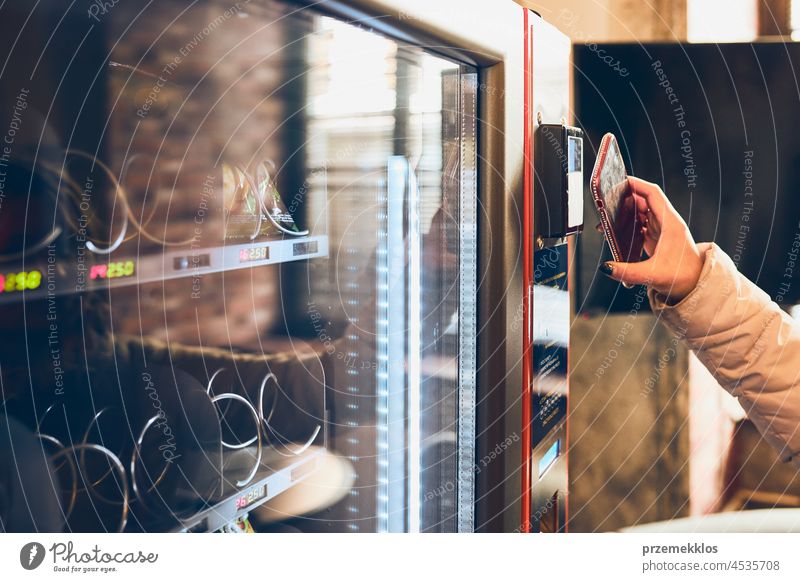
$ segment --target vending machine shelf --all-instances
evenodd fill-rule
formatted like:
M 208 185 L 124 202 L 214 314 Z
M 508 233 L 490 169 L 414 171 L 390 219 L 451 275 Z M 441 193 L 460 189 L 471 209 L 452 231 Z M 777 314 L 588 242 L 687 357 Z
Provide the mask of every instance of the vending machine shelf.
M 208 274 L 328 256 L 328 236 L 318 235 L 205 248 L 185 249 L 144 256 L 113 256 L 111 260 L 89 262 L 71 261 L 67 263 L 55 257 L 28 263 L 0 266 L 0 303 L 8 303 L 117 287 L 150 283 L 190 277 L 195 278 Z
M 320 457 L 327 453 L 323 447 L 313 447 L 300 455 L 288 457 L 277 453 L 270 455 L 267 451 L 253 480 L 243 488 L 236 487 L 232 479 L 227 478 L 219 496 L 211 506 L 186 519 L 181 520 L 171 531 L 185 533 L 214 532 L 244 516 L 275 497 L 300 483 L 316 470 Z

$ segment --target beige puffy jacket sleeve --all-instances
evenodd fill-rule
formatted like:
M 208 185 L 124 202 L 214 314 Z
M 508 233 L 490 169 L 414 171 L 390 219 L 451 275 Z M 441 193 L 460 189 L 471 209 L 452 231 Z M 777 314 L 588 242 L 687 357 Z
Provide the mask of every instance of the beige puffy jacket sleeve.
M 652 309 L 659 319 L 689 346 L 723 387 L 737 398 L 749 417 L 766 439 L 778 452 L 782 460 L 800 462 L 800 325 L 771 301 L 768 295 L 738 272 L 732 260 L 716 244 L 700 244 L 705 257 L 701 276 L 694 290 L 675 306 L 666 305 L 665 298 L 650 289 L 649 294 Z

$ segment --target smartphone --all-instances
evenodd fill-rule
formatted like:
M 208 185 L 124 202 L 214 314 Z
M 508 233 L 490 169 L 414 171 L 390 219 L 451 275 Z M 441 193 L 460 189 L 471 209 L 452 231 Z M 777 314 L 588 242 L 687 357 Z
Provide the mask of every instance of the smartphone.
M 590 185 L 595 205 L 599 214 L 602 227 L 614 261 L 619 262 L 637 262 L 641 260 L 644 243 L 644 239 L 641 229 L 642 225 L 639 220 L 635 198 L 628 185 L 626 169 L 615 136 L 610 132 L 603 136 L 591 177 Z M 633 286 L 625 285 L 628 289 Z

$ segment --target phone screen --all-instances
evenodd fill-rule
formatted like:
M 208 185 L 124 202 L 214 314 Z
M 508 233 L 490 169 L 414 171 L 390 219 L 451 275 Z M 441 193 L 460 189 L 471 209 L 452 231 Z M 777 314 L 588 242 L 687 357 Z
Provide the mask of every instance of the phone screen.
M 623 262 L 636 262 L 640 260 L 643 247 L 643 237 L 637 217 L 636 201 L 627 183 L 627 175 L 622 157 L 620 153 L 616 139 L 611 135 L 603 165 L 598 176 L 599 190 L 614 237 L 619 253 L 619 259 Z

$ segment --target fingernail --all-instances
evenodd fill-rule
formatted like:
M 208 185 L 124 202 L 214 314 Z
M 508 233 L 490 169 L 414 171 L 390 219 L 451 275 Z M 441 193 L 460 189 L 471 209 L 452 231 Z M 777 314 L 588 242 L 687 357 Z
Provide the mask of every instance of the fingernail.
M 604 262 L 599 268 L 600 272 L 609 277 L 613 274 L 613 266 L 609 263 L 611 262 Z

